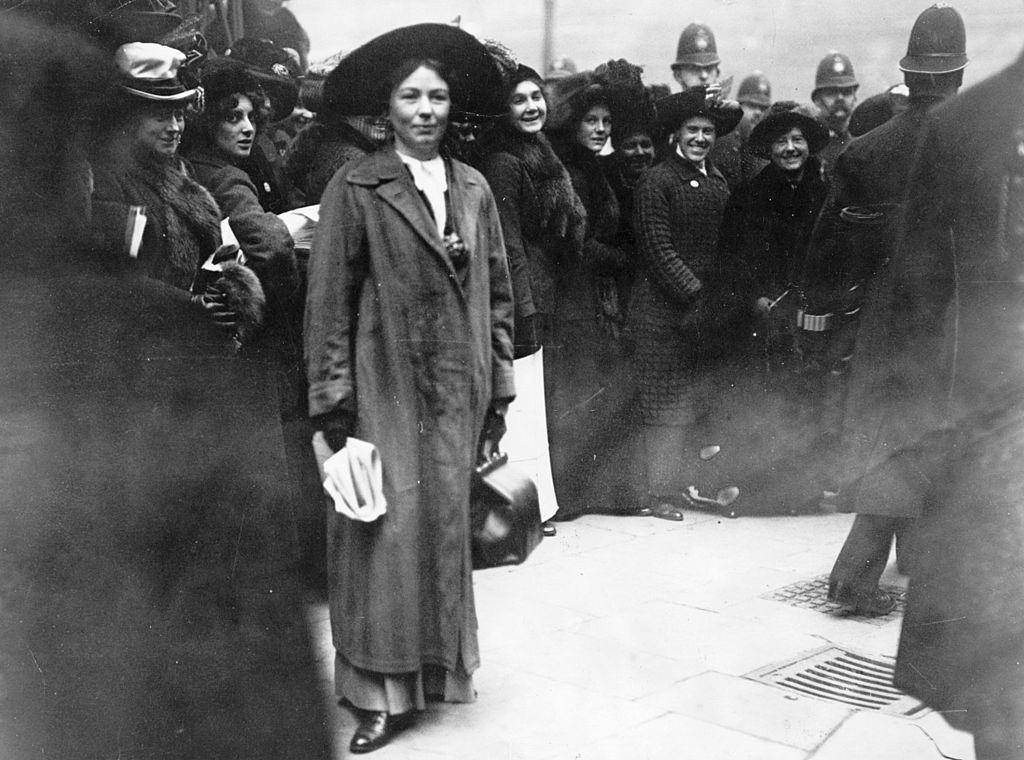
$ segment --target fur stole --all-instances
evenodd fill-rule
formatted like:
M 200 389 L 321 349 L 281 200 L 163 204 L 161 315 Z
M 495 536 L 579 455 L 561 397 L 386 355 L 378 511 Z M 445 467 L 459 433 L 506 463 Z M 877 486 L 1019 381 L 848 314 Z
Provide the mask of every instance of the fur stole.
M 568 172 L 554 151 L 546 136 L 542 134 L 527 135 L 501 122 L 481 141 L 480 156 L 501 152 L 509 154 L 521 162 L 534 187 L 539 211 L 538 227 L 545 235 L 555 239 L 572 241 L 574 253 L 579 254 L 586 228 L 586 211 L 574 189 Z
M 239 341 L 243 344 L 258 331 L 262 325 L 266 306 L 266 297 L 258 279 L 252 270 L 236 262 L 224 262 L 221 275 L 213 286 L 226 295 L 225 304 L 235 313 L 237 320 L 236 334 Z
M 147 215 L 151 215 L 162 239 L 158 242 L 161 260 L 154 262 L 157 276 L 178 288 L 188 289 L 204 259 L 220 245 L 220 210 L 208 191 L 188 176 L 181 161 L 176 158 L 172 161 L 131 162 L 124 176 L 131 200 L 145 206 Z
M 573 182 L 575 188 L 585 207 L 589 223 L 587 237 L 593 237 L 603 242 L 610 243 L 616 239 L 619 230 L 620 210 L 618 201 L 606 175 L 598 155 L 572 140 L 567 140 L 554 143 L 554 150 L 561 159 Z

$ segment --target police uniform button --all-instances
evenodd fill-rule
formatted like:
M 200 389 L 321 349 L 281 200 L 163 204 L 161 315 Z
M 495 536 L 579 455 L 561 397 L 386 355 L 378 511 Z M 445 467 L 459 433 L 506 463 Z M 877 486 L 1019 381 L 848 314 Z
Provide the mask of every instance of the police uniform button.
M 694 179 L 690 181 L 690 183 L 691 187 L 696 188 L 700 187 L 699 186 L 699 182 Z

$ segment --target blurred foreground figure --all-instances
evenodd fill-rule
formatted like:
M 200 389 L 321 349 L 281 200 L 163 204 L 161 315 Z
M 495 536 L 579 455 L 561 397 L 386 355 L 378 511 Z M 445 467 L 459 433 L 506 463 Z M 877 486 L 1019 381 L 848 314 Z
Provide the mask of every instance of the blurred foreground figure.
M 946 458 L 930 488 L 922 515 L 897 663 L 896 683 L 974 734 L 978 760 L 1003 760 L 1024 757 L 1024 453 L 1024 201 L 1024 103 L 1014 94 L 1024 90 L 1024 55 L 1016 63 L 935 110 L 927 122 L 910 179 L 900 246 L 893 263 L 895 287 L 890 319 L 896 365 L 890 392 L 903 403 L 904 450 L 943 448 Z
M 839 508 L 858 514 L 830 575 L 829 598 L 851 611 L 868 615 L 886 615 L 894 609 L 895 599 L 877 587 L 895 539 L 900 568 L 908 570 L 914 521 L 921 508 L 921 493 L 932 463 L 909 451 L 893 457 L 892 438 L 899 439 L 900 416 L 891 414 L 890 361 L 894 350 L 885 320 L 892 291 L 888 265 L 893 253 L 896 223 L 914 158 L 914 150 L 930 110 L 957 92 L 967 63 L 965 26 L 958 12 L 949 6 L 934 6 L 920 13 L 910 34 L 907 54 L 899 63 L 911 96 L 909 109 L 851 143 L 833 164 L 833 186 L 816 226 L 805 266 L 810 312 L 841 314 L 833 329 L 801 335 L 805 358 L 824 383 L 823 435 L 841 435 L 842 445 L 836 474 L 843 490 Z
M 108 60 L 79 40 L 7 14 L 0 32 L 0 127 L 7 150 L 0 161 L 0 211 L 5 235 L 0 252 L 0 420 L 0 609 L 0 757 L 11 760 L 43 758 L 327 758 L 329 753 L 316 674 L 289 568 L 295 544 L 279 513 L 283 500 L 276 414 L 261 375 L 237 357 L 230 337 L 190 302 L 188 292 L 146 275 L 113 251 L 97 258 L 81 243 L 90 211 L 88 167 L 80 156 L 91 141 L 82 120 L 103 108 L 99 96 L 109 83 Z

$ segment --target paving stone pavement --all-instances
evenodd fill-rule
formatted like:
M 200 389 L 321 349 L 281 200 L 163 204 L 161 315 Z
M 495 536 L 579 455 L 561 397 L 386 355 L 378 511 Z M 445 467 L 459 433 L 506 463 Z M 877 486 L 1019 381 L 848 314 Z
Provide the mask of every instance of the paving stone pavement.
M 901 615 L 897 612 L 879 620 L 838 616 L 833 605 L 816 600 L 853 517 L 835 514 L 730 519 L 691 510 L 680 524 L 649 518 L 589 515 L 558 526 L 558 536 L 545 540 L 524 565 L 474 574 L 483 663 L 475 678 L 479 700 L 471 705 L 430 705 L 417 724 L 371 756 L 383 760 L 851 760 L 930 760 L 944 757 L 975 760 L 969 736 L 950 729 L 940 716 L 926 710 L 910 719 L 800 694 L 753 678 L 755 672 L 831 645 L 884 659 L 895 655 Z M 333 697 L 333 656 L 326 603 L 310 602 L 309 615 L 338 757 L 343 758 L 356 721 Z M 891 561 L 882 584 L 901 591 L 906 584 Z

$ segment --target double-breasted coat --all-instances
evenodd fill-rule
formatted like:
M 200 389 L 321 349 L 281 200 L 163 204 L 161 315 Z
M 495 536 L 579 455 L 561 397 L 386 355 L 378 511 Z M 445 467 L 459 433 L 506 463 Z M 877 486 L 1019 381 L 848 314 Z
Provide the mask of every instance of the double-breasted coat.
M 321 225 L 311 251 L 305 337 L 311 416 L 344 410 L 355 415 L 354 437 L 374 443 L 381 454 L 387 513 L 373 523 L 358 523 L 329 513 L 329 592 L 334 643 L 338 653 L 356 667 L 379 673 L 411 673 L 428 664 L 472 673 L 479 663 L 471 574 L 469 526 L 469 489 L 483 418 L 491 400 L 513 397 L 512 298 L 506 255 L 494 199 L 482 174 L 456 161 L 448 161 L 449 217 L 469 252 L 463 267 L 453 266 L 434 221 L 394 149 L 386 149 L 348 164 L 329 184 L 321 202 Z
M 890 393 L 898 400 L 902 449 L 941 446 L 951 437 L 952 443 L 925 502 L 898 656 L 895 684 L 954 718 L 984 716 L 991 700 L 999 711 L 1019 717 L 1024 709 L 1024 599 L 1024 475 L 1020 464 L 1024 455 L 1024 108 L 1018 94 L 1024 87 L 1024 55 L 1016 63 L 935 110 L 926 127 L 910 177 L 903 228 L 893 264 L 895 287 L 890 319 L 894 357 Z

